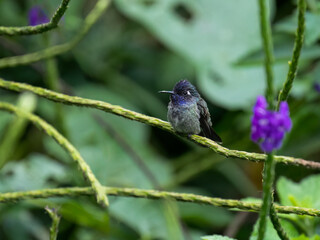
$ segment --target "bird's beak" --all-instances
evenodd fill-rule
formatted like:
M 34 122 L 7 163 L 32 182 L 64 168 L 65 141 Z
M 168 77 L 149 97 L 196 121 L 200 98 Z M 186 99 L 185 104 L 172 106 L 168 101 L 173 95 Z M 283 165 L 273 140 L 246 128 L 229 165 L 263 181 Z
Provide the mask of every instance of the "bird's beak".
M 175 92 L 171 91 L 159 91 L 159 93 L 166 93 L 173 94 Z

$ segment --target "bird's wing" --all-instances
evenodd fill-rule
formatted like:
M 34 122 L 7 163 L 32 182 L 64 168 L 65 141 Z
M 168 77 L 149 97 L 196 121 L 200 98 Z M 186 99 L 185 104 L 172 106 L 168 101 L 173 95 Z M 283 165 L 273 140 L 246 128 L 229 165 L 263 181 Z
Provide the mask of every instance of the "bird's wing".
M 197 104 L 200 114 L 200 120 L 199 118 L 201 130 L 201 135 L 202 135 L 215 141 L 219 143 L 223 143 L 221 139 L 215 132 L 212 128 L 212 124 L 210 114 L 208 110 L 206 102 L 202 99 L 200 99 Z

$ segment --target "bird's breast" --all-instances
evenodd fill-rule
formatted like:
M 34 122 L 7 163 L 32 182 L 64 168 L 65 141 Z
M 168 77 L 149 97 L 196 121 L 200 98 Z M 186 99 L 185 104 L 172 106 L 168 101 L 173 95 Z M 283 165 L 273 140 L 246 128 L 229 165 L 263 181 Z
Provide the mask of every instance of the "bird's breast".
M 185 104 L 175 105 L 170 102 L 168 108 L 168 119 L 175 131 L 186 134 L 199 134 L 201 130 L 200 125 L 200 113 L 197 107 L 197 103 Z

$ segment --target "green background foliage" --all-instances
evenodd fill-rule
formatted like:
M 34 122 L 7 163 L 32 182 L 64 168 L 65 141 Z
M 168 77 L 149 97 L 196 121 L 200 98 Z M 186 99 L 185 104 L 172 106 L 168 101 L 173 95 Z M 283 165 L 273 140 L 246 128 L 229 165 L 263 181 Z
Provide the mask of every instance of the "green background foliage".
M 54 58 L 27 65 L 1 69 L 0 76 L 6 79 L 51 89 L 68 94 L 104 101 L 165 120 L 168 97 L 158 94 L 158 90 L 170 90 L 178 80 L 187 78 L 196 86 L 206 100 L 213 118 L 214 128 L 223 139 L 225 147 L 252 152 L 261 151 L 250 140 L 250 127 L 251 109 L 257 95 L 263 94 L 265 89 L 265 78 L 263 70 L 263 53 L 259 30 L 257 1 L 241 0 L 224 1 L 210 0 L 193 1 L 189 0 L 115 0 L 78 45 L 71 50 Z M 108 186 L 141 188 L 200 194 L 207 196 L 237 199 L 251 197 L 261 197 L 261 164 L 226 158 L 175 136 L 149 126 L 95 110 L 59 104 L 34 96 L 26 100 L 25 96 L 0 89 L 0 100 L 20 105 L 23 98 L 23 107 L 43 118 L 61 132 L 79 151 L 101 184 Z M 223 208 L 162 200 L 158 201 L 143 199 L 110 197 L 110 207 L 108 211 L 98 206 L 93 197 L 57 198 L 0 204 L 0 239 L 49 239 L 50 216 L 43 209 L 46 205 L 57 207 L 61 217 L 58 239 L 116 239 L 199 239 L 203 236 L 216 234 L 229 236 L 238 239 L 256 239 L 257 214 L 229 211 Z M 30 123 L 21 121 L 15 116 L 0 111 L 0 155 L 5 166 L 0 170 L 0 192 L 6 192 L 58 187 L 87 185 L 76 165 L 57 143 Z M 298 75 L 289 99 L 293 128 L 278 154 L 320 161 L 320 94 L 313 89 L 314 82 L 320 83 L 319 44 L 320 7 L 318 2 L 309 0 L 307 9 L 305 44 L 301 56 Z M 90 1 L 72 0 L 58 28 L 46 33 L 28 36 L 0 37 L 0 58 L 35 52 L 50 46 L 70 41 L 80 30 L 84 19 L 96 3 Z M 320 209 L 318 198 L 320 182 L 319 176 L 305 177 L 317 171 L 279 164 L 276 169 L 277 176 L 281 176 L 277 183 L 276 201 L 284 205 Z M 293 45 L 296 26 L 296 1 L 279 2 L 271 4 L 275 62 L 275 85 L 277 92 L 285 80 Z M 56 0 L 36 1 L 20 1 L 0 0 L 0 22 L 2 26 L 28 26 L 28 10 L 36 4 L 40 5 L 48 15 L 52 16 L 60 1 Z M 279 215 L 289 236 L 297 240 L 319 238 L 319 220 L 312 217 L 289 215 Z M 276 233 L 268 222 L 266 239 L 277 239 Z M 206 239 L 223 239 L 217 235 Z

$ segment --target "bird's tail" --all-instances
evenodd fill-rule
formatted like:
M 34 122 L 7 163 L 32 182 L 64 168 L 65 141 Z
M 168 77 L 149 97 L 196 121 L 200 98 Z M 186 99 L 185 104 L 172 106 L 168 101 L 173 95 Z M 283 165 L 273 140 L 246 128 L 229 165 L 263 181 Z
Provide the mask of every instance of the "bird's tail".
M 205 136 L 216 142 L 220 144 L 222 144 L 222 140 L 218 134 L 211 128 L 210 134 L 209 136 Z
M 200 117 L 200 121 L 201 131 L 200 135 L 210 139 L 220 144 L 222 144 L 222 140 L 219 135 L 215 132 L 209 123 L 202 117 Z

